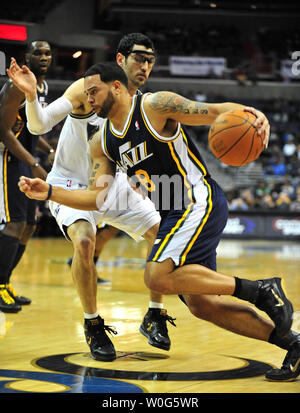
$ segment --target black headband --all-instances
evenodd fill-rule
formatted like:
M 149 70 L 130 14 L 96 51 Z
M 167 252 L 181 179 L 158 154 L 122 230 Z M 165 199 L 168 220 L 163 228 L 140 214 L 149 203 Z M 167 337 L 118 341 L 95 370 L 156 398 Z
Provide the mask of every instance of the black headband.
M 131 50 L 128 54 L 132 53 L 145 54 L 153 56 L 155 56 L 155 53 L 154 52 L 150 52 L 145 50 L 139 49 L 135 50 Z

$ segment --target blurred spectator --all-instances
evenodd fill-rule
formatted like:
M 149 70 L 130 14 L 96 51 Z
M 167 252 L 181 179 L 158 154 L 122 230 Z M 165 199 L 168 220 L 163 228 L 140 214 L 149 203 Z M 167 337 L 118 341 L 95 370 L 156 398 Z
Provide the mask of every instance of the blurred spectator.
M 283 146 L 283 154 L 285 158 L 285 162 L 289 162 L 291 158 L 296 152 L 297 148 L 295 142 L 294 136 L 290 134 L 287 139 Z
M 278 175 L 282 176 L 286 174 L 286 166 L 284 162 L 284 158 L 281 156 L 276 154 L 275 159 L 273 159 L 270 163 L 270 164 L 266 169 L 266 174 L 271 175 Z
M 249 209 L 249 206 L 243 197 L 241 196 L 240 195 L 238 190 L 236 190 L 228 193 L 227 194 L 228 203 L 228 207 L 230 211 L 242 210 L 244 211 Z
M 298 184 L 298 185 L 295 192 L 296 192 L 296 196 L 295 200 L 292 201 L 289 206 L 289 211 L 295 211 L 300 212 L 300 184 Z
M 284 192 L 280 192 L 278 195 L 278 196 L 275 203 L 277 208 L 282 209 L 288 210 L 291 203 L 291 200 L 288 194 Z

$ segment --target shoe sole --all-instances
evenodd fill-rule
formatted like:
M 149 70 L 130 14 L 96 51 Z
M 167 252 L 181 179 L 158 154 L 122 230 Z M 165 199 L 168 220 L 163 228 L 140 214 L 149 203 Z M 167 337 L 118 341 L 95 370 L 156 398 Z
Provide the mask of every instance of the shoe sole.
M 297 378 L 282 379 L 282 380 L 273 379 L 266 377 L 267 380 L 271 382 L 292 382 L 296 380 Z
M 274 278 L 277 289 L 276 293 L 278 294 L 279 292 L 279 296 L 282 300 L 283 301 L 286 308 L 287 315 L 290 314 L 289 318 L 289 322 L 288 325 L 284 326 L 285 327 L 280 329 L 280 331 L 275 325 L 275 328 L 279 336 L 284 337 L 290 331 L 293 321 L 293 307 L 292 303 L 288 300 L 282 286 L 282 279 L 280 278 Z
M 116 359 L 116 355 L 114 356 L 106 357 L 108 356 L 104 357 L 96 356 L 91 353 L 90 353 L 92 358 L 95 360 L 100 361 L 107 362 L 114 361 Z
M 158 343 L 153 342 L 146 332 L 144 331 L 142 327 L 140 327 L 139 330 L 141 333 L 142 334 L 148 339 L 148 343 L 152 346 L 160 349 L 168 351 L 170 350 L 170 346 L 166 346 L 157 344 Z
M 21 306 L 19 309 L 8 309 L 0 308 L 0 312 L 7 313 L 16 313 L 22 310 Z

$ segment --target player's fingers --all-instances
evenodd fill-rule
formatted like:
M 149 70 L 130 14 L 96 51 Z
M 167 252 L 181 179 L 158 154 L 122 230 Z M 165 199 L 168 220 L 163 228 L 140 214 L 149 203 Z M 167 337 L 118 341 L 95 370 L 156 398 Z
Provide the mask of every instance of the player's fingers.
M 267 149 L 268 147 L 270 132 L 270 125 L 268 124 L 265 131 L 265 135 L 263 141 L 263 145 L 264 149 Z
M 265 118 L 265 115 L 261 112 L 252 107 L 246 107 L 245 106 L 244 111 L 250 112 L 255 115 L 256 118 L 253 125 L 256 127 L 257 127 L 264 122 Z
M 30 72 L 29 68 L 25 65 L 23 65 L 22 68 L 23 73 L 28 74 Z

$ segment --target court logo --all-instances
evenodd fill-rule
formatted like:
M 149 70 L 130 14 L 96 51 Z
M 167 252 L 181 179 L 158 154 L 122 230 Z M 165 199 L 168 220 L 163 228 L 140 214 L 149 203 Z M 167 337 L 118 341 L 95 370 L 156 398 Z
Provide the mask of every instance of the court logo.
M 104 363 L 99 363 L 99 367 L 90 367 L 84 366 L 84 361 L 81 365 L 72 363 L 72 357 L 81 353 L 70 353 L 68 354 L 59 354 L 45 357 L 35 360 L 35 365 L 49 371 L 85 377 L 93 377 L 117 380 L 178 381 L 184 381 L 221 380 L 250 378 L 263 375 L 272 368 L 269 364 L 254 360 L 239 357 L 223 355 L 225 357 L 240 360 L 243 364 L 241 367 L 227 370 L 205 371 L 192 371 L 188 372 L 172 371 L 148 371 L 141 368 L 141 370 L 119 369 L 115 362 L 116 368 L 107 368 Z M 155 359 L 159 359 L 168 358 L 168 356 L 159 353 L 141 352 L 117 352 L 117 360 L 124 359 L 133 359 L 141 361 L 141 367 L 143 367 L 143 362 L 153 361 Z

